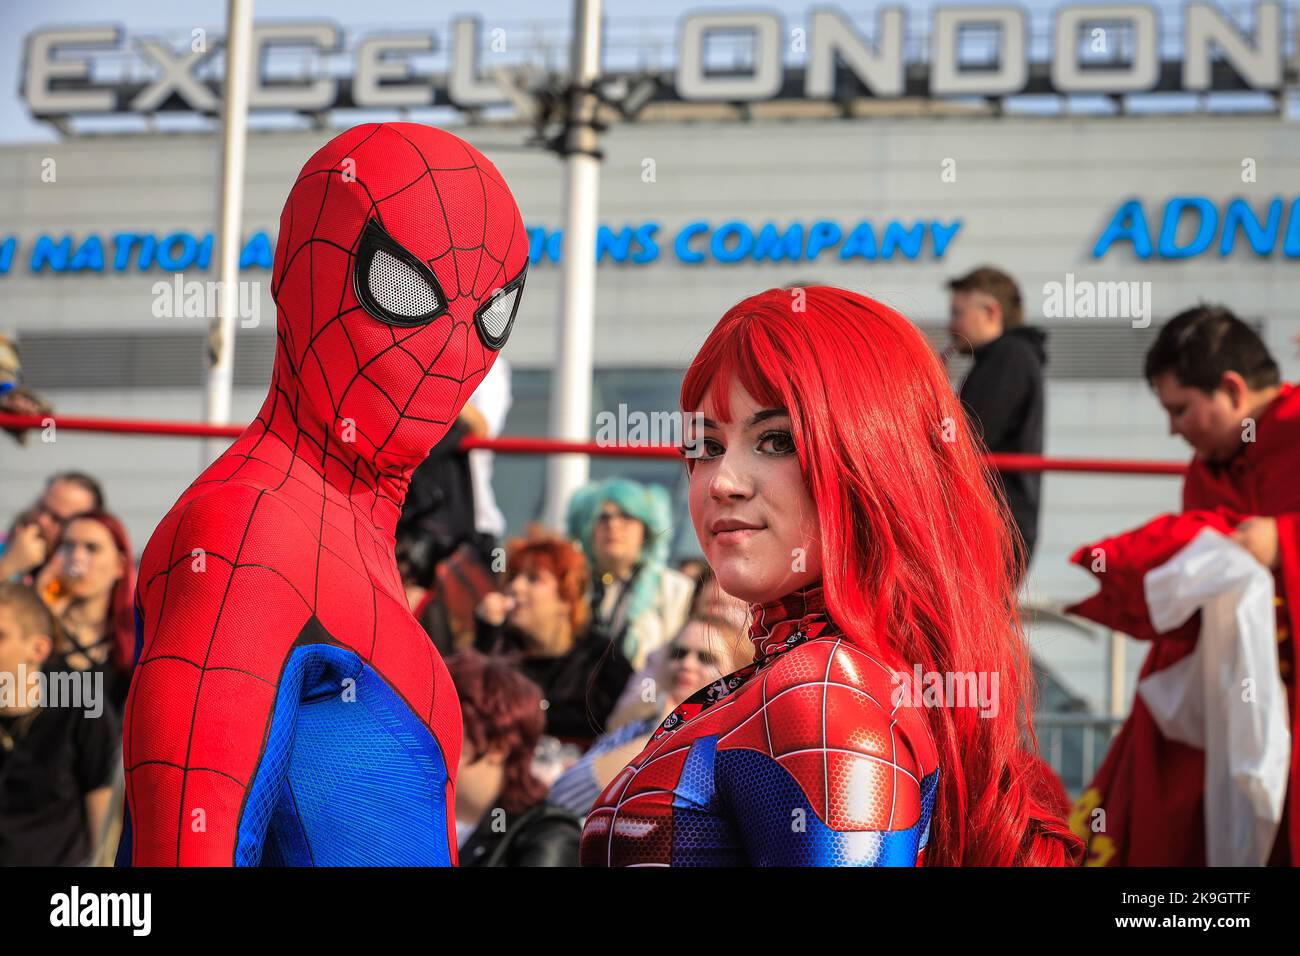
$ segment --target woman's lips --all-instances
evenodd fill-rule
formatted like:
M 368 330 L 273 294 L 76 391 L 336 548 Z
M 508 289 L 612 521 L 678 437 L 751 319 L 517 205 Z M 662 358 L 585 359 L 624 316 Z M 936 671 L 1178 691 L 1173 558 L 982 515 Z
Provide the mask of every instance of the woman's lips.
M 752 537 L 766 529 L 763 528 L 745 528 L 741 529 L 724 530 L 713 533 L 715 541 L 720 544 L 739 544 L 749 541 Z

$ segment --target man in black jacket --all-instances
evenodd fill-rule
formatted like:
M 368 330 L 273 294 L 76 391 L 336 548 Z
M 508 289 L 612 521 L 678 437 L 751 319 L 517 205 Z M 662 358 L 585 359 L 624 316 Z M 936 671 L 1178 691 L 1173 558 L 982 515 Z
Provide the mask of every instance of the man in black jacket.
M 991 452 L 1040 454 L 1043 448 L 1045 331 L 1024 325 L 1021 293 L 1012 277 L 993 267 L 982 267 L 947 283 L 952 295 L 949 329 L 955 350 L 974 356 L 974 364 L 961 386 L 960 396 L 972 426 Z M 1028 568 L 1037 539 L 1041 481 L 1040 472 L 997 472 L 1023 549 L 1023 568 Z

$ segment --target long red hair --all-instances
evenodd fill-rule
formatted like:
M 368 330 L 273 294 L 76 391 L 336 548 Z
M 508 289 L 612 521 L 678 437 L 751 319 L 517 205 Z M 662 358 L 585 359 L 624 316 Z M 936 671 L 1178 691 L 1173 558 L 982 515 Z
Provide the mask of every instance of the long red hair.
M 682 383 L 682 410 L 698 412 L 707 396 L 723 420 L 730 420 L 728 395 L 734 377 L 758 403 L 788 410 L 803 476 L 820 513 L 825 592 L 829 612 L 850 639 L 903 665 L 940 673 L 998 673 L 1000 700 L 997 717 L 981 717 L 974 707 L 928 707 L 926 715 L 940 755 L 940 786 L 926 857 L 931 865 L 1062 865 L 1075 862 L 1083 847 L 1065 824 L 1049 771 L 1038 759 L 1031 720 L 1034 696 L 1032 671 L 1015 600 L 1016 561 L 1004 506 L 992 490 L 983 455 L 967 426 L 963 411 L 931 349 L 907 318 L 862 295 L 828 286 L 769 290 L 742 301 L 724 315 L 705 342 Z
M 136 580 L 135 560 L 126 529 L 117 517 L 105 511 L 93 510 L 71 517 L 63 528 L 75 521 L 87 520 L 96 522 L 106 529 L 123 559 L 123 572 L 115 582 L 110 597 L 108 623 L 112 633 L 110 661 L 121 674 L 130 674 L 134 666 L 136 642 L 134 596 Z

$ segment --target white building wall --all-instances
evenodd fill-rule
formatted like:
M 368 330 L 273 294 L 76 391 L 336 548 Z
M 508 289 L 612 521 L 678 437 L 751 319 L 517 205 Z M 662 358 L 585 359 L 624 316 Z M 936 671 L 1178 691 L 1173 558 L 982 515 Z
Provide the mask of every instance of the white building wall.
M 1090 250 L 1119 203 L 1140 198 L 1155 231 L 1165 198 L 1200 193 L 1220 204 L 1241 196 L 1260 209 L 1270 197 L 1300 196 L 1300 125 L 1275 118 L 1203 115 L 1156 118 L 891 119 L 618 126 L 605 135 L 600 220 L 613 227 L 653 220 L 661 223 L 659 259 L 646 265 L 604 263 L 598 271 L 596 361 L 599 366 L 682 369 L 727 306 L 761 288 L 811 280 L 865 290 L 925 325 L 942 324 L 948 307 L 943 281 L 981 263 L 999 264 L 1020 278 L 1031 322 L 1040 314 L 1045 282 L 1079 279 L 1151 281 L 1156 322 L 1202 299 L 1224 302 L 1262 327 L 1288 378 L 1297 377 L 1295 336 L 1300 332 L 1300 261 L 1253 255 L 1242 240 L 1229 259 L 1210 253 L 1185 262 L 1139 261 L 1123 249 L 1095 262 Z M 203 331 L 205 319 L 154 319 L 152 287 L 164 274 L 29 275 L 24 262 L 36 233 L 208 231 L 214 223 L 216 155 L 211 137 L 172 136 L 99 138 L 0 149 L 0 236 L 19 235 L 22 247 L 9 275 L 0 277 L 0 331 L 12 333 L 119 329 Z M 916 261 L 842 263 L 831 255 L 800 264 L 683 265 L 672 256 L 671 239 L 681 225 L 697 218 L 716 223 L 735 218 L 751 223 L 876 220 L 961 219 L 964 224 L 941 261 L 927 251 Z M 112 501 L 139 542 L 199 468 L 197 444 L 164 439 L 123 439 L 67 434 L 53 446 L 0 444 L 0 510 L 6 518 L 34 494 L 42 477 L 57 468 L 82 467 L 104 477 Z M 1074 547 L 1178 506 L 1178 482 L 1167 478 L 1050 475 L 1045 483 L 1043 530 L 1029 588 L 1038 595 L 1073 599 L 1090 591 L 1089 577 L 1065 563 Z M 1183 459 L 1186 449 L 1167 435 L 1163 416 L 1141 381 L 1052 380 L 1048 389 L 1047 453 L 1054 455 Z M 461 130 L 497 163 L 518 196 L 527 224 L 560 228 L 561 164 L 551 155 L 521 149 L 524 131 L 510 127 Z M 284 198 L 300 165 L 330 133 L 252 134 L 244 229 L 275 231 Z M 48 396 L 65 413 L 196 420 L 203 406 L 197 389 L 58 390 Z M 508 354 L 519 369 L 550 367 L 554 348 L 559 272 L 550 264 L 533 268 Z M 260 405 L 261 394 L 241 388 L 235 414 L 246 421 Z M 249 272 L 262 280 L 264 334 L 273 315 L 268 272 Z M 57 161 L 55 183 L 41 182 L 42 159 Z M 1256 163 L 1257 182 L 1242 182 L 1242 160 Z M 956 182 L 941 180 L 943 160 L 955 159 Z M 655 160 L 655 182 L 642 181 L 646 159 Z

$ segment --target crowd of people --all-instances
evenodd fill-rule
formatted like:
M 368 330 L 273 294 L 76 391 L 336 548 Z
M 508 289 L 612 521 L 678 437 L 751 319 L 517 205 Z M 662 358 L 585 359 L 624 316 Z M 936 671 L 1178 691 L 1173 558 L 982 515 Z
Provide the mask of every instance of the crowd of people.
M 568 522 L 576 538 L 538 533 L 507 542 L 504 574 L 483 571 L 472 631 L 456 635 L 442 620 L 450 610 L 425 587 L 412 592 L 412 611 L 423 608 L 431 637 L 450 637 L 445 653 L 460 697 L 465 733 L 458 778 L 456 812 L 463 865 L 577 865 L 579 822 L 603 786 L 683 697 L 743 665 L 751 654 L 744 632 L 747 607 L 724 594 L 698 561 L 683 562 L 689 574 L 668 566 L 671 509 L 664 489 L 617 478 L 584 487 L 573 499 Z M 111 793 L 120 776 L 121 716 L 136 651 L 133 606 L 136 561 L 122 523 L 108 511 L 100 483 L 85 473 L 52 474 L 34 503 L 12 521 L 0 561 L 0 673 L 26 682 L 17 698 L 0 707 L 0 865 L 71 865 L 112 858 Z M 36 689 L 37 677 L 74 672 L 94 676 L 82 707 L 48 707 Z
M 508 541 L 482 456 L 471 471 L 452 444 L 416 472 L 397 535 L 397 553 L 411 610 L 445 659 L 460 699 L 464 739 L 456 779 L 455 820 L 461 866 L 577 866 L 582 824 L 608 786 L 691 695 L 755 663 L 752 604 L 725 592 L 710 567 L 697 557 L 671 564 L 672 510 L 665 489 L 621 478 L 591 483 L 572 496 L 564 533 L 536 529 Z M 0 865 L 81 864 L 110 860 L 120 827 L 121 718 L 136 656 L 135 553 L 98 480 L 79 471 L 52 474 L 32 503 L 11 521 L 0 555 L 0 676 L 19 691 L 0 700 Z M 1279 668 L 1294 726 L 1294 664 L 1286 589 L 1300 584 L 1293 476 L 1286 453 L 1297 416 L 1295 394 L 1255 332 L 1225 309 L 1205 305 L 1176 316 L 1161 332 L 1147 361 L 1147 378 L 1174 431 L 1186 439 L 1198 456 L 1189 480 L 1188 509 L 1234 509 L 1231 538 L 1279 576 Z M 1007 274 L 986 267 L 951 282 L 953 346 L 976 360 L 959 393 L 975 432 L 993 451 L 1042 451 L 1044 335 L 1024 326 L 1019 290 Z M 1167 760 L 1193 806 L 1200 783 L 1176 747 L 1146 726 L 1120 737 L 1104 775 L 1114 800 L 1155 802 Z M 1021 575 L 1037 539 L 1039 477 L 1010 472 L 993 478 L 1018 553 L 1004 556 Z M 481 410 L 470 404 L 454 434 L 499 435 L 509 403 L 508 371 L 503 362 Z M 1081 817 L 1071 822 L 1094 862 L 1108 862 L 1117 845 L 1144 843 L 1140 832 L 1099 834 Z M 1140 786 L 1116 783 L 1115 762 L 1139 732 L 1153 740 Z M 1289 800 L 1269 859 L 1289 864 L 1300 842 Z M 79 707 L 47 707 L 57 675 L 71 675 L 87 691 Z M 905 574 L 917 556 L 897 553 L 892 574 Z M 1170 834 L 1161 846 L 1194 846 L 1190 834 Z M 1242 442 L 1242 420 L 1258 422 L 1258 436 Z M 1147 862 L 1198 862 L 1144 856 L 1129 848 L 1129 858 Z M 1179 825 L 1197 825 L 1194 812 Z
M 115 826 L 111 814 L 113 788 L 120 761 L 122 708 L 130 681 L 135 649 L 133 602 L 135 556 L 121 522 L 108 511 L 100 483 L 82 472 L 52 474 L 37 499 L 13 521 L 0 556 L 0 678 L 7 678 L 0 704 L 0 853 L 1 865 L 84 864 L 103 857 Z M 73 700 L 49 700 L 51 688 L 81 688 Z M 76 680 L 55 682 L 60 673 Z

